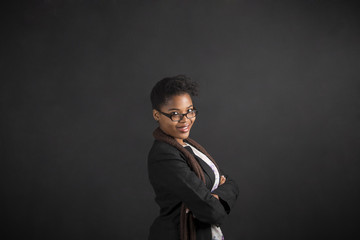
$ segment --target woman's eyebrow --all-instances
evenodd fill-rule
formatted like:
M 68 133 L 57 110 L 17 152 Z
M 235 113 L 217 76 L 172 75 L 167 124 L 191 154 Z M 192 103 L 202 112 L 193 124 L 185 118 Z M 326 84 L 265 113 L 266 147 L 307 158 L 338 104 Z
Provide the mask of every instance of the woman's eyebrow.
M 169 109 L 168 110 L 168 111 L 175 110 L 181 110 L 176 108 L 171 108 Z M 193 106 L 193 105 L 191 105 L 186 108 L 194 107 Z

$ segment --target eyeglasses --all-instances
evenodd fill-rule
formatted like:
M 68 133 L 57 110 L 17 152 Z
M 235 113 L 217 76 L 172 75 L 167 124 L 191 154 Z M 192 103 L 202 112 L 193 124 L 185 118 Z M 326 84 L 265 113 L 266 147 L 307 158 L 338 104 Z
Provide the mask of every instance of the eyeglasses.
M 164 115 L 171 119 L 174 122 L 180 122 L 183 118 L 185 116 L 189 119 L 196 117 L 198 114 L 198 110 L 194 109 L 188 109 L 192 111 L 190 111 L 184 114 L 181 114 L 177 112 L 173 112 L 169 114 L 167 113 L 165 113 L 159 110 L 157 111 Z

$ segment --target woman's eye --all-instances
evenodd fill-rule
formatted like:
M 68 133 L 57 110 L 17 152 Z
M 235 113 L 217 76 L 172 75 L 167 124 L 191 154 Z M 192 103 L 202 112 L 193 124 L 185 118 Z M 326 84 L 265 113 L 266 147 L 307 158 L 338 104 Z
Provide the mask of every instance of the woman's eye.
M 179 115 L 179 113 L 177 112 L 172 112 L 171 115 Z
M 188 112 L 193 112 L 194 109 L 188 109 Z

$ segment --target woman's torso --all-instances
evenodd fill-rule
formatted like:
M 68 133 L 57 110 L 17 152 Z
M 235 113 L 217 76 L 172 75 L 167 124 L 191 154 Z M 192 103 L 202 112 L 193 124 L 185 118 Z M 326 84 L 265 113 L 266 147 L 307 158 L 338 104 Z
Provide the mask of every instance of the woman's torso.
M 165 143 L 157 141 L 155 141 L 149 153 L 148 160 L 150 182 L 153 186 L 156 195 L 155 200 L 160 208 L 160 213 L 151 226 L 150 231 L 149 240 L 165 240 L 180 239 L 179 229 L 180 221 L 180 210 L 182 201 L 179 196 L 181 193 L 175 193 L 165 187 L 161 186 L 165 184 L 158 184 L 156 175 L 162 172 L 158 172 L 152 171 L 151 164 L 159 159 L 159 155 L 169 154 L 169 158 L 177 158 L 177 160 L 186 162 L 185 156 L 179 151 L 173 147 Z M 192 153 L 204 172 L 205 182 L 206 188 L 210 191 L 214 184 L 215 178 L 213 170 L 201 159 L 195 155 L 189 147 L 185 148 Z M 211 224 L 199 221 L 200 220 L 195 219 L 195 223 L 197 235 L 197 240 L 207 240 L 211 239 Z M 170 186 L 171 182 L 168 183 Z

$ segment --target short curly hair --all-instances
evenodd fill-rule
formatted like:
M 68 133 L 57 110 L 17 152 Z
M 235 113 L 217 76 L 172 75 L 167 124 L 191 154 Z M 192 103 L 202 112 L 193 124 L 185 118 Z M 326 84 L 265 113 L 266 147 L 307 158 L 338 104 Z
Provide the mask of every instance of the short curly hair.
M 184 75 L 178 75 L 173 77 L 167 77 L 163 79 L 156 83 L 151 92 L 150 96 L 153 110 L 154 109 L 160 110 L 158 109 L 169 100 L 169 98 L 175 95 L 179 95 L 187 93 L 192 97 L 198 95 L 198 83 L 192 80 L 188 77 Z

